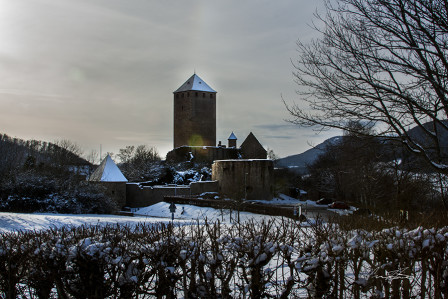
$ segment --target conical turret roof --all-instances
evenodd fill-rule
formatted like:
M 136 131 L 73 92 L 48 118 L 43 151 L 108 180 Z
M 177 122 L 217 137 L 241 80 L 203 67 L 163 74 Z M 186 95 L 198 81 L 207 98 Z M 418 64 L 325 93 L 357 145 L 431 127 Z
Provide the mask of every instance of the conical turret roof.
M 237 140 L 237 138 L 234 133 L 235 132 L 232 132 L 228 139 L 229 140 Z
M 89 179 L 89 181 L 104 182 L 126 182 L 128 181 L 124 176 L 118 167 L 111 158 L 109 154 L 106 157 L 92 174 Z
M 180 87 L 173 93 L 188 91 L 199 91 L 216 93 L 216 91 L 214 90 L 201 79 L 198 75 L 194 74 Z

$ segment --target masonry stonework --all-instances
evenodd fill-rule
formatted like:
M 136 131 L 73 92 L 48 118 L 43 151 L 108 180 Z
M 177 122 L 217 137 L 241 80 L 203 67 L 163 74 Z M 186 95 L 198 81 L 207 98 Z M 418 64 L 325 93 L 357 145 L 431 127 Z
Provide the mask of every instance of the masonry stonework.
M 156 204 L 163 201 L 165 196 L 194 196 L 209 192 L 217 193 L 219 189 L 218 182 L 214 181 L 202 181 L 198 182 L 193 182 L 188 185 L 165 185 L 147 186 L 143 186 L 137 183 L 129 183 L 125 185 L 126 206 L 130 208 L 135 208 L 144 207 Z
M 127 207 L 134 208 L 144 207 L 156 204 L 163 201 L 165 196 L 189 196 L 191 192 L 189 186 L 141 186 L 136 183 L 128 183 L 126 186 Z
M 216 92 L 212 89 L 195 74 L 191 78 L 186 81 L 179 89 L 174 92 L 174 148 L 182 146 L 216 146 Z
M 115 201 L 119 209 L 123 208 L 126 204 L 126 182 L 89 182 L 92 184 L 96 184 L 100 185 L 104 187 L 105 194 Z
M 260 200 L 270 200 L 273 196 L 273 174 L 274 166 L 272 160 L 260 159 L 256 160 L 218 160 L 213 162 L 212 169 L 212 180 L 218 181 L 220 194 L 235 199 Z

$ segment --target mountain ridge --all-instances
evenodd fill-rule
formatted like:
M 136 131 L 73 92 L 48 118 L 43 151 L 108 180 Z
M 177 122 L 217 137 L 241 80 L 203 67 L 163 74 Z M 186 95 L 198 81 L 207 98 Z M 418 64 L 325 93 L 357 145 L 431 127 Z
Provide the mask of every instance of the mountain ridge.
M 321 143 L 302 153 L 288 156 L 283 158 L 278 159 L 276 162 L 276 166 L 279 168 L 288 168 L 296 172 L 305 173 L 307 165 L 308 165 L 314 162 L 320 154 L 324 153 L 325 149 L 330 145 L 334 145 L 341 140 L 342 136 L 335 136 L 327 139 Z

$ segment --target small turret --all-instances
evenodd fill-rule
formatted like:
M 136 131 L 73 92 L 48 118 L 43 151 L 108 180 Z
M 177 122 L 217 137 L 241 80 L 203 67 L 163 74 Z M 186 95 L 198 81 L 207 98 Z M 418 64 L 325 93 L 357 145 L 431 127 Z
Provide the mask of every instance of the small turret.
M 228 146 L 229 148 L 233 147 L 236 148 L 237 146 L 237 138 L 233 132 L 232 130 L 232 132 L 228 139 Z

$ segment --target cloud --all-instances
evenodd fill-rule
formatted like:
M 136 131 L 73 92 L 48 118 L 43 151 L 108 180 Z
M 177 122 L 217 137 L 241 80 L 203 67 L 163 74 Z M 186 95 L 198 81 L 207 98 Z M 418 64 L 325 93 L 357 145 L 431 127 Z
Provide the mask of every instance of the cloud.
M 89 149 L 102 143 L 108 152 L 132 144 L 150 144 L 168 151 L 172 146 L 172 93 L 195 71 L 218 92 L 218 134 L 227 137 L 233 129 L 243 135 L 253 130 L 266 142 L 277 140 L 271 147 L 283 153 L 303 147 L 300 142 L 293 143 L 300 130 L 289 124 L 282 124 L 286 112 L 279 95 L 294 96 L 295 85 L 292 80 L 290 58 L 294 56 L 296 38 L 310 34 L 309 24 L 314 11 L 321 2 L 288 0 L 278 2 L 251 0 L 208 1 L 102 0 L 33 0 L 0 0 L 2 25 L 0 31 L 0 126 L 5 133 L 19 136 L 33 136 L 48 140 L 63 138 L 72 139 Z
M 280 136 L 264 135 L 263 136 L 264 138 L 269 139 L 295 139 L 295 137 L 288 135 Z
M 277 131 L 291 130 L 298 129 L 298 128 L 296 125 L 292 124 L 284 123 L 286 124 L 262 124 L 254 126 L 256 127 L 256 128 L 264 130 Z

